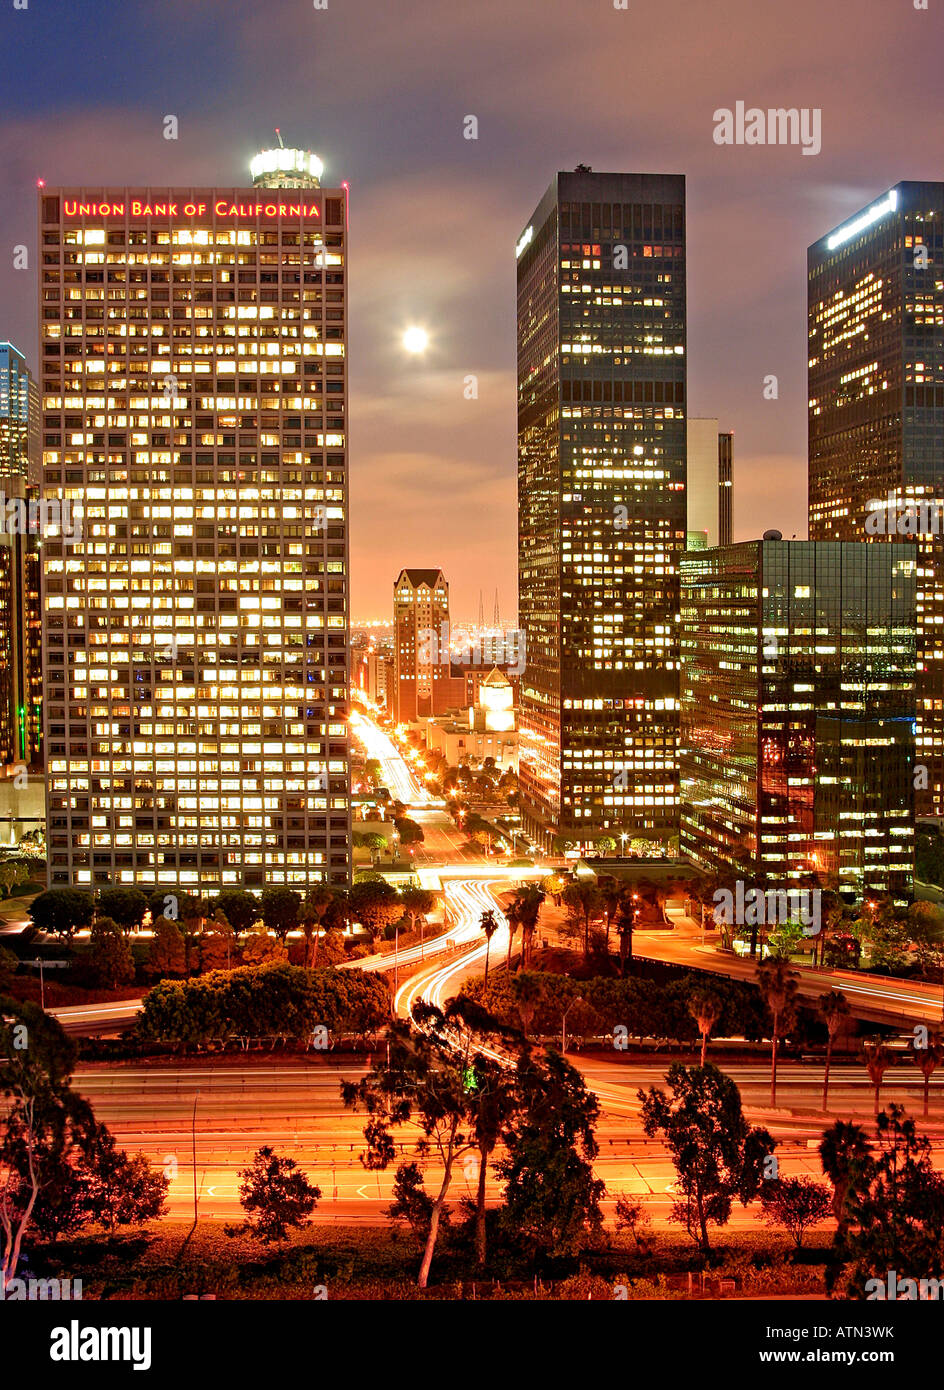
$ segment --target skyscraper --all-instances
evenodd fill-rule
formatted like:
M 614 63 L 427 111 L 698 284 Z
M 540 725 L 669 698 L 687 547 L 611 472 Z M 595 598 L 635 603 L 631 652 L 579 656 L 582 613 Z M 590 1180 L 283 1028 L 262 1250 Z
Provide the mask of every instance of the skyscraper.
M 909 525 L 903 514 L 944 497 L 944 182 L 902 182 L 809 248 L 809 532 L 811 539 L 896 540 L 911 534 L 917 552 L 918 694 L 915 786 L 921 813 L 944 815 L 944 537 Z
M 0 342 L 0 476 L 22 476 L 30 485 L 39 481 L 39 406 L 37 385 L 27 365 L 24 355 L 10 342 Z
M 350 769 L 346 721 L 349 680 L 347 566 L 346 190 L 321 188 L 313 175 L 289 191 L 236 188 L 44 188 L 40 194 L 44 493 L 76 508 L 77 536 L 48 535 L 44 542 L 44 621 L 50 882 L 171 884 L 207 891 L 223 885 L 346 883 L 349 875 Z
M 690 537 L 702 537 L 708 547 L 730 544 L 732 536 L 733 433 L 719 432 L 717 419 L 692 417 L 687 420 L 687 529 Z
M 401 571 L 394 585 L 393 662 L 393 717 L 400 724 L 443 713 L 446 709 L 461 703 L 465 692 L 464 678 L 451 676 L 449 586 L 441 570 L 410 568 Z
M 582 167 L 555 177 L 518 241 L 518 431 L 519 611 L 525 646 L 520 715 L 520 782 L 523 823 L 545 848 L 562 839 L 584 847 L 600 836 L 667 839 L 677 831 L 678 643 L 678 562 L 685 545 L 686 401 L 685 184 L 682 176 L 594 173 Z
M 38 769 L 41 759 L 42 673 L 41 666 L 39 575 L 41 541 L 37 506 L 39 466 L 39 390 L 22 353 L 10 342 L 0 342 L 0 765 L 15 770 L 28 766 Z
M 865 890 L 911 897 L 914 841 L 913 795 L 915 658 L 915 551 L 910 545 L 876 546 L 852 543 L 785 541 L 771 538 L 687 554 L 682 563 L 682 850 L 710 870 L 728 867 L 776 886 L 790 887 L 814 872 L 860 898 Z

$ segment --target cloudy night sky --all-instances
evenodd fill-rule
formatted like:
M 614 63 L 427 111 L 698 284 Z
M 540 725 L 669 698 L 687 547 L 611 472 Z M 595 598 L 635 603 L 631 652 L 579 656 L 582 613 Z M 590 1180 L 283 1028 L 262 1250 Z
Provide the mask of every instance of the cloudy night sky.
M 929 0 L 926 12 L 904 0 L 632 0 L 624 12 L 605 0 L 329 0 L 325 11 L 306 0 L 31 0 L 23 11 L 4 0 L 0 20 L 0 250 L 0 331 L 36 362 L 35 183 L 175 186 L 249 183 L 248 160 L 281 129 L 285 143 L 315 150 L 325 161 L 325 184 L 351 184 L 350 348 L 351 370 L 352 617 L 389 617 L 391 583 L 401 565 L 443 566 L 452 584 L 454 617 L 475 617 L 481 587 L 489 614 L 496 584 L 505 620 L 513 616 L 516 579 L 515 242 L 555 171 L 584 162 L 596 170 L 685 173 L 688 188 L 689 413 L 714 416 L 735 434 L 735 538 L 755 537 L 769 526 L 806 536 L 805 247 L 901 178 L 944 178 L 944 137 L 940 109 L 944 0 Z M 796 147 L 716 146 L 712 112 L 741 100 L 749 106 L 822 108 L 822 152 L 811 158 Z M 422 358 L 404 354 L 400 335 L 411 322 L 428 328 L 432 347 Z M 31 271 L 12 270 L 12 247 L 31 247 Z M 779 400 L 763 400 L 763 377 L 778 376 Z M 478 375 L 479 400 L 463 398 L 463 377 Z M 167 113 L 180 120 L 176 143 L 161 135 Z M 478 117 L 479 140 L 463 139 L 463 117 Z

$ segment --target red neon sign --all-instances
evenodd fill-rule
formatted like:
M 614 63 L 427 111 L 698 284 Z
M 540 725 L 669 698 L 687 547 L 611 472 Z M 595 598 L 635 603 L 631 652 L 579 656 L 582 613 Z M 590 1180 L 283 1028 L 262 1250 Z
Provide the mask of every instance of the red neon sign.
M 64 217 L 122 217 L 126 216 L 150 218 L 203 217 L 207 215 L 208 204 L 204 202 L 161 202 L 149 203 L 133 198 L 127 205 L 124 201 L 86 203 L 73 199 L 63 199 Z M 216 217 L 252 218 L 265 217 L 321 217 L 319 205 L 312 203 L 289 203 L 279 202 L 233 203 L 226 199 L 219 199 L 212 206 Z

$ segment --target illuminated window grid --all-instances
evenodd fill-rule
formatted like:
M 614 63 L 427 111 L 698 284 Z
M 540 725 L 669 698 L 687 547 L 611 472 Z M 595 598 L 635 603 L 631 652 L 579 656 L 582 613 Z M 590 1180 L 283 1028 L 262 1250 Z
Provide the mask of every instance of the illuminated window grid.
M 336 230 L 295 227 L 171 228 L 56 227 L 61 297 L 43 335 L 68 350 L 70 337 L 82 338 L 80 361 L 57 363 L 46 386 L 46 430 L 61 447 L 47 450 L 47 483 L 80 494 L 88 512 L 84 543 L 49 559 L 50 688 L 62 695 L 63 734 L 50 793 L 70 804 L 49 809 L 67 824 L 54 854 L 56 877 L 82 883 L 100 877 L 188 883 L 342 881 L 347 873 L 348 764 L 344 728 L 347 692 L 344 229 L 339 215 Z M 98 351 L 98 305 L 108 305 L 107 352 Z M 85 650 L 74 653 L 64 640 L 70 627 L 85 638 Z M 312 534 L 312 509 L 324 507 L 327 526 Z M 162 388 L 169 366 L 177 382 L 172 392 Z M 331 775 L 330 792 L 317 780 Z

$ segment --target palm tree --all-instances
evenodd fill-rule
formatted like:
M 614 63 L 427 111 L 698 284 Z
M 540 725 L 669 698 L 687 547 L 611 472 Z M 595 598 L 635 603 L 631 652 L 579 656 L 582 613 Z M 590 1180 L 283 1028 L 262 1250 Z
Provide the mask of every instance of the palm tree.
M 611 926 L 618 912 L 620 901 L 626 886 L 611 875 L 601 875 L 597 881 L 602 900 L 605 915 L 607 954 L 609 954 L 609 942 Z
M 538 1004 L 544 993 L 543 983 L 539 974 L 521 969 L 512 979 L 512 993 L 522 1024 L 522 1028 L 526 1039 Z
M 533 943 L 533 937 L 539 918 L 545 895 L 542 889 L 534 884 L 518 887 L 512 895 L 516 921 L 522 928 L 522 955 L 521 968 L 527 970 L 530 966 Z
M 505 910 L 505 916 L 508 927 L 508 939 L 507 968 L 509 975 L 511 972 L 512 951 L 514 938 L 521 925 L 521 905 L 515 899 Z
M 823 1089 L 822 1108 L 824 1112 L 828 1110 L 828 1091 L 832 1052 L 835 1040 L 841 1031 L 850 1012 L 848 1001 L 841 991 L 831 990 L 819 997 L 819 1009 L 828 1030 Z
M 772 1018 L 771 1106 L 776 1108 L 776 1083 L 778 1042 L 781 1035 L 787 1031 L 792 1024 L 794 1016 L 794 1002 L 798 985 L 798 974 L 789 968 L 788 962 L 781 958 L 768 958 L 761 961 L 757 969 L 757 981 Z
M 617 913 L 617 929 L 619 941 L 620 976 L 624 977 L 628 961 L 632 975 L 633 930 L 638 909 L 638 895 L 630 889 L 623 889 Z
M 924 1080 L 923 1097 L 923 1115 L 926 1120 L 929 1114 L 929 1099 L 930 1083 L 934 1072 L 944 1061 L 944 1049 L 939 1038 L 935 1035 L 927 1039 L 923 1047 L 919 1047 L 917 1035 L 913 1038 L 911 1046 L 913 1059 L 923 1075 Z
M 334 897 L 331 889 L 326 884 L 317 884 L 310 888 L 299 909 L 299 921 L 306 939 L 306 967 L 316 968 L 318 955 L 320 927 L 325 914 Z
M 866 1132 L 859 1124 L 839 1120 L 825 1131 L 818 1147 L 822 1171 L 833 1187 L 833 1213 L 840 1233 L 847 1223 L 846 1206 L 849 1194 L 862 1187 L 867 1180 L 872 1151 Z
M 499 928 L 499 924 L 494 909 L 487 909 L 482 912 L 480 919 L 480 926 L 485 935 L 486 939 L 485 983 L 487 986 L 488 978 L 490 943 L 492 937 Z
M 880 1105 L 880 1087 L 885 1072 L 892 1063 L 892 1055 L 888 1048 L 881 1042 L 870 1043 L 866 1042 L 863 1049 L 863 1059 L 875 1091 L 875 1111 L 878 1116 Z
M 696 987 L 691 992 L 688 1002 L 689 1011 L 697 1024 L 702 1040 L 700 1066 L 705 1067 L 708 1036 L 722 1014 L 722 1004 L 720 998 L 710 989 L 703 987 Z

